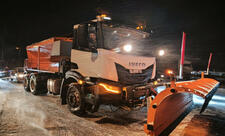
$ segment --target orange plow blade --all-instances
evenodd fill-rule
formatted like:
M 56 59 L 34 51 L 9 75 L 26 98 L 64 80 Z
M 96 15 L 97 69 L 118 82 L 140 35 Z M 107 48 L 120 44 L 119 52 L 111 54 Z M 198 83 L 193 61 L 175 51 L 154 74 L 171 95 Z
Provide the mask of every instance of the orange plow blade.
M 216 91 L 219 85 L 219 82 L 213 79 L 207 78 L 202 78 L 200 79 L 191 81 L 181 82 L 171 82 L 171 84 L 169 88 L 167 88 L 161 92 L 153 99 L 148 108 L 148 111 L 147 124 L 144 125 L 144 129 L 147 134 L 153 136 L 157 136 L 159 135 L 166 129 L 189 108 L 192 104 L 192 94 L 198 95 L 199 96 L 205 99 L 205 101 L 200 112 L 203 112 L 206 108 L 207 107 L 209 102 Z

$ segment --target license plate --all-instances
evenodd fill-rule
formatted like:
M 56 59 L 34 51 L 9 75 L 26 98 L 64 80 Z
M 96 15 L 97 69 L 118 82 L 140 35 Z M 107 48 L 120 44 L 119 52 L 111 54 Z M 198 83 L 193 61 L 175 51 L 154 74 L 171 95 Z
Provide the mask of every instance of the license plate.
M 129 72 L 133 74 L 136 73 L 142 73 L 142 70 L 138 69 L 130 69 Z

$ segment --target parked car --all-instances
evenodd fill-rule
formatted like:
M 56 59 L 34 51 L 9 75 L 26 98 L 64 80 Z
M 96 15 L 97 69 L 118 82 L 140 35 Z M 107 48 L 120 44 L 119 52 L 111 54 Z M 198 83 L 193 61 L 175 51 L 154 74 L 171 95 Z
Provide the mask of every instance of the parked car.
M 16 67 L 15 69 L 11 71 L 10 75 L 11 81 L 22 82 L 23 82 L 25 76 L 24 72 L 24 68 L 22 67 Z
M 0 69 L 0 78 L 6 77 L 9 76 L 9 72 L 8 71 L 4 69 Z

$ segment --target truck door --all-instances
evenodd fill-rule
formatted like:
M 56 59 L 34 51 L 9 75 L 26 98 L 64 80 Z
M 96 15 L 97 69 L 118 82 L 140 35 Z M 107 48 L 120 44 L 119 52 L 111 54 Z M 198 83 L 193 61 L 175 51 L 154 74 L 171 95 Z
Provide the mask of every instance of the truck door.
M 87 24 L 80 24 L 74 31 L 74 42 L 73 49 L 81 50 L 82 51 L 91 52 L 95 49 L 97 48 L 97 37 L 96 32 L 97 34 L 96 27 L 96 23 L 89 23 Z
M 74 34 L 74 43 L 73 48 L 71 52 L 71 62 L 77 64 L 78 68 L 77 71 L 83 75 L 83 76 L 96 77 L 100 75 L 101 71 L 99 70 L 102 64 L 102 63 L 99 57 L 99 53 L 97 51 L 97 43 L 98 39 L 96 26 L 96 22 L 90 22 L 92 23 L 82 24 L 76 26 Z

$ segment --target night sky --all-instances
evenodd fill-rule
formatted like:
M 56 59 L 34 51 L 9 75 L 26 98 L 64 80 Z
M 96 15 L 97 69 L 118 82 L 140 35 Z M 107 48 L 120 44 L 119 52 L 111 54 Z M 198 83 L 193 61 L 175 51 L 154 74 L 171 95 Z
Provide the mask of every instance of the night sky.
M 16 54 L 19 58 L 24 59 L 25 55 L 25 46 L 54 36 L 68 36 L 72 31 L 72 25 L 92 19 L 99 13 L 108 13 L 112 18 L 136 24 L 145 23 L 152 31 L 152 44 L 162 47 L 167 48 L 171 54 L 178 56 L 180 51 L 182 32 L 187 32 L 186 57 L 192 60 L 199 65 L 195 65 L 196 70 L 204 70 L 207 65 L 209 54 L 211 51 L 213 53 L 212 68 L 211 70 L 221 71 L 225 71 L 225 64 L 223 61 L 225 57 L 225 9 L 222 1 L 182 0 L 93 0 L 89 1 L 81 0 L 67 1 L 63 0 L 59 1 L 55 0 L 37 1 L 38 0 L 25 2 L 19 1 L 10 1 L 0 4 L 0 13 L 1 17 L 0 24 L 0 48 L 7 52 L 3 55 L 10 61 Z M 14 50 L 17 46 L 21 48 L 19 53 Z

